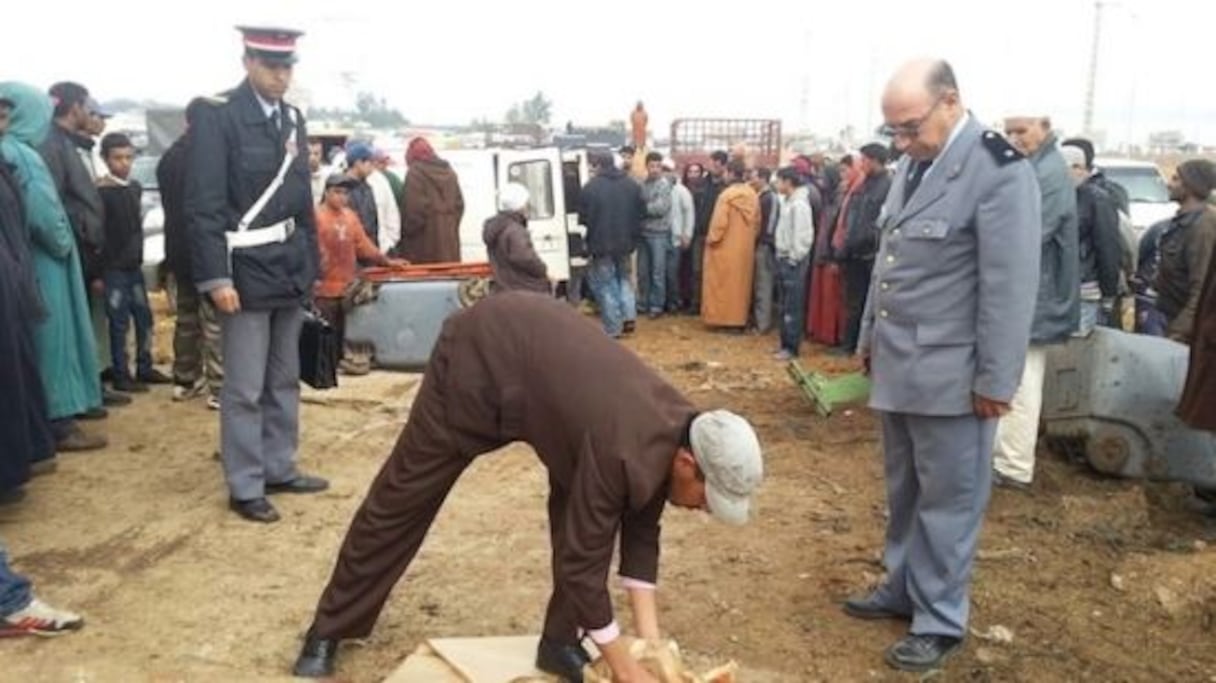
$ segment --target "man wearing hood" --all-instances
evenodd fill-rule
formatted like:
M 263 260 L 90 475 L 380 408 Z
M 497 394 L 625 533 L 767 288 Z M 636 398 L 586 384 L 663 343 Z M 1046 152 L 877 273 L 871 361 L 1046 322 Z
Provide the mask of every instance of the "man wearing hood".
M 584 632 L 592 638 L 612 669 L 615 680 L 650 680 L 631 657 L 614 615 L 608 579 L 615 550 L 619 549 L 621 586 L 628 592 L 638 637 L 653 639 L 660 635 L 656 596 L 660 548 L 660 523 L 666 505 L 707 510 L 724 522 L 743 525 L 750 516 L 750 501 L 763 476 L 762 454 L 755 432 L 744 418 L 722 410 L 700 411 L 629 349 L 612 342 L 568 304 L 553 298 L 520 291 L 494 294 L 446 319 L 404 429 L 351 524 L 293 672 L 298 676 L 331 677 L 340 640 L 367 637 L 393 588 L 413 560 L 452 486 L 474 459 L 517 440 L 532 446 L 548 473 L 553 585 L 536 660 L 539 669 L 578 683 L 590 658 L 579 643 Z M 572 389 L 572 376 L 597 391 Z
M 718 196 L 705 238 L 704 268 L 702 289 L 701 314 L 703 322 L 709 326 L 741 330 L 746 326 L 751 305 L 753 287 L 755 242 L 760 229 L 759 199 L 755 191 L 746 182 L 746 167 L 741 160 L 729 161 L 726 168 L 727 187 Z
M 0 84 L 0 96 L 13 104 L 8 133 L 0 138 L 0 153 L 13 168 L 25 209 L 25 225 L 32 248 L 34 272 L 45 318 L 36 324 L 34 335 L 39 370 L 46 395 L 46 408 L 58 451 L 96 450 L 106 446 L 105 438 L 87 434 L 78 425 L 75 416 L 100 408 L 102 401 L 96 345 L 74 232 L 44 161 L 36 150 L 45 140 L 51 126 L 52 105 L 46 95 L 29 86 L 12 82 Z
M 1067 341 L 1080 327 L 1080 295 L 1079 222 L 1074 184 L 1048 117 L 1019 115 L 1006 118 L 1005 132 L 1014 148 L 1028 158 L 1035 170 L 1041 195 L 1041 240 L 1040 277 L 1035 311 L 1022 379 L 1008 414 L 1002 417 L 997 430 L 994 451 L 995 485 L 1022 490 L 1030 487 L 1033 477 L 1048 346 Z
M 500 191 L 498 201 L 499 213 L 486 221 L 483 231 L 483 238 L 493 273 L 492 291 L 524 290 L 547 294 L 551 294 L 551 284 L 547 276 L 547 266 L 534 249 L 527 229 L 529 193 L 526 187 L 518 183 L 509 183 Z
M 594 175 L 580 194 L 579 221 L 586 229 L 586 245 L 591 258 L 587 278 L 598 305 L 605 332 L 614 339 L 633 331 L 637 312 L 636 300 L 631 281 L 631 257 L 641 232 L 642 221 L 646 213 L 641 187 L 620 169 L 616 168 L 612 154 L 597 150 L 588 157 Z
M 409 144 L 406 155 L 407 172 L 404 184 L 404 196 L 401 209 L 401 240 L 397 249 L 397 254 L 415 264 L 459 262 L 461 258 L 459 229 L 465 206 L 457 175 L 448 162 L 438 157 L 430 144 L 424 138 L 415 138 Z
M 4 447 L 0 456 L 0 504 L 20 495 L 36 461 L 43 470 L 53 465 L 54 442 L 46 412 L 46 400 L 34 345 L 34 326 L 45 317 L 33 268 L 30 239 L 26 231 L 25 211 L 17 178 L 4 157 L 0 154 L 0 387 L 0 442 Z M 0 140 L 7 134 L 13 102 L 0 93 Z

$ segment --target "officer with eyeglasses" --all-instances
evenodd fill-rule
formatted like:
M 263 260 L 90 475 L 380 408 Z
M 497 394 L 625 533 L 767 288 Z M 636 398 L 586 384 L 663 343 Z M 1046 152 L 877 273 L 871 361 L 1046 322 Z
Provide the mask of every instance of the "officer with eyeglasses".
M 967 629 L 970 576 L 992 478 L 992 446 L 998 417 L 1008 411 L 1023 370 L 1039 276 L 1039 197 L 1033 169 L 1005 139 L 986 128 L 965 109 L 952 68 L 943 61 L 921 60 L 904 65 L 888 84 L 882 103 L 887 132 L 902 155 L 879 220 L 881 240 L 857 348 L 872 376 L 871 406 L 881 417 L 889 515 L 885 552 L 886 580 L 872 594 L 845 602 L 844 612 L 860 619 L 896 619 L 910 622 L 907 636 L 886 650 L 885 661 L 896 669 L 918 672 L 936 669 L 960 648 Z

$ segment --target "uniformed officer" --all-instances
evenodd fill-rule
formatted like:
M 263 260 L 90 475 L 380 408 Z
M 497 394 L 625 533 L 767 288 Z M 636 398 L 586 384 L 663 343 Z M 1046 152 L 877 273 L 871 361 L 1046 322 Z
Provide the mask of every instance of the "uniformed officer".
M 246 81 L 202 109 L 193 124 L 185 209 L 191 235 L 193 275 L 199 292 L 210 296 L 221 316 L 224 383 L 221 395 L 221 451 L 232 509 L 247 520 L 270 523 L 280 517 L 265 495 L 276 493 L 314 493 L 328 488 L 326 480 L 300 474 L 295 463 L 298 443 L 299 369 L 298 342 L 305 304 L 309 301 L 319 268 L 304 119 L 296 108 L 282 101 L 291 79 L 298 31 L 276 28 L 238 27 L 244 37 Z
M 858 348 L 874 380 L 869 405 L 881 415 L 889 513 L 885 552 L 886 580 L 871 595 L 845 602 L 845 613 L 862 619 L 910 619 L 909 634 L 886 651 L 885 659 L 894 668 L 910 671 L 930 671 L 959 649 L 966 630 L 970 576 L 980 528 L 990 493 L 995 420 L 1008 410 L 1022 372 L 1036 296 L 1039 271 L 1040 200 L 1032 167 L 1002 137 L 986 129 L 964 108 L 952 69 L 946 62 L 922 60 L 906 64 L 889 83 L 882 104 L 888 131 L 903 155 L 879 222 L 884 229 Z

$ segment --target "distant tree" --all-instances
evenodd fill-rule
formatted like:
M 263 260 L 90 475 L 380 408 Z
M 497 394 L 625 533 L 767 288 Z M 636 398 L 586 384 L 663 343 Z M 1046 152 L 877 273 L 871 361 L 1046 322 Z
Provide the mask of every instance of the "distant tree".
M 512 105 L 506 113 L 504 119 L 507 124 L 533 124 L 543 126 L 550 123 L 552 114 L 552 103 L 543 93 L 538 91 L 532 98 Z
M 547 124 L 551 122 L 552 106 L 552 102 L 546 98 L 543 92 L 538 91 L 531 99 L 522 103 L 522 112 L 525 122 L 539 124 Z

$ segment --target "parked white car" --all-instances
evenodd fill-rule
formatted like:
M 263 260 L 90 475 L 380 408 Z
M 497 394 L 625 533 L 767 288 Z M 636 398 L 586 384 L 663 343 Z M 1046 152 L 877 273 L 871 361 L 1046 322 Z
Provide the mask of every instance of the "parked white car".
M 1093 164 L 1109 178 L 1123 187 L 1128 194 L 1130 205 L 1130 217 L 1138 238 L 1153 224 L 1171 217 L 1176 213 L 1178 207 L 1175 202 L 1170 201 L 1165 177 L 1155 163 L 1127 159 L 1097 158 Z

